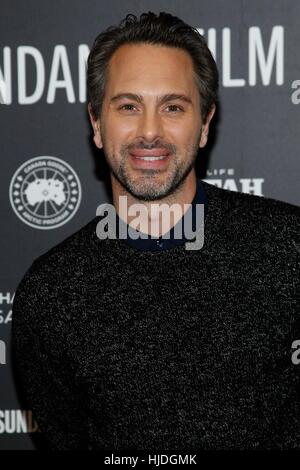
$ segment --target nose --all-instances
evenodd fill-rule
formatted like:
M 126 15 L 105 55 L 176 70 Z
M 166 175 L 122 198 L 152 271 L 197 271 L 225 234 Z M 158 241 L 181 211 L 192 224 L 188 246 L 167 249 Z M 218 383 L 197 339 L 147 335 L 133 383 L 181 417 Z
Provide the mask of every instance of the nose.
M 155 110 L 145 110 L 140 118 L 138 132 L 138 137 L 146 141 L 151 142 L 158 138 L 162 138 L 162 126 L 160 118 L 158 114 Z

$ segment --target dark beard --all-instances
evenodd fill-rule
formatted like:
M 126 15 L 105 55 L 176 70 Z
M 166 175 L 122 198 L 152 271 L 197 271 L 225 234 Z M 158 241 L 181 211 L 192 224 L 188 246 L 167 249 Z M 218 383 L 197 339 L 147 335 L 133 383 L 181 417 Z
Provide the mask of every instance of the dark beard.
M 198 150 L 198 145 L 201 135 L 200 135 L 194 145 L 189 148 L 186 153 L 189 156 L 193 155 L 188 165 L 185 167 L 186 159 L 180 164 L 176 161 L 177 157 L 176 149 L 175 145 L 156 143 L 156 146 L 143 144 L 137 148 L 168 148 L 175 163 L 175 169 L 173 174 L 165 184 L 160 185 L 156 185 L 154 181 L 155 175 L 159 175 L 162 171 L 158 170 L 152 169 L 143 170 L 142 181 L 138 182 L 137 179 L 131 178 L 126 166 L 127 159 L 129 158 L 130 151 L 134 148 L 132 145 L 121 147 L 120 156 L 121 154 L 121 162 L 117 171 L 113 167 L 111 162 L 116 161 L 113 154 L 110 158 L 103 144 L 103 148 L 108 165 L 112 173 L 118 182 L 122 185 L 125 190 L 138 200 L 147 202 L 160 200 L 165 198 L 177 191 L 182 185 L 189 174 L 195 166 Z

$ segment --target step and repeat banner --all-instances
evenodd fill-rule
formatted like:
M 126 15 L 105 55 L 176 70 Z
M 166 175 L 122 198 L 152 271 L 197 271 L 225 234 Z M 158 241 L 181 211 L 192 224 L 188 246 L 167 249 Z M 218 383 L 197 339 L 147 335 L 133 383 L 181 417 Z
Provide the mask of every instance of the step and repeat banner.
M 187 1 L 91 0 L 38 1 L 2 0 L 0 7 L 0 137 L 1 146 L 0 199 L 1 226 L 0 267 L 0 449 L 38 449 L 39 431 L 29 406 L 23 402 L 13 368 L 10 338 L 13 299 L 16 287 L 33 260 L 76 231 L 95 216 L 98 205 L 110 201 L 108 170 L 103 154 L 94 147 L 87 111 L 86 90 L 86 60 L 95 36 L 108 26 L 116 24 L 129 13 L 168 11 L 200 30 L 215 58 L 220 72 L 220 103 L 208 146 L 198 154 L 197 171 L 200 178 L 219 187 L 276 199 L 300 206 L 299 181 L 300 97 L 300 0 L 193 0 Z

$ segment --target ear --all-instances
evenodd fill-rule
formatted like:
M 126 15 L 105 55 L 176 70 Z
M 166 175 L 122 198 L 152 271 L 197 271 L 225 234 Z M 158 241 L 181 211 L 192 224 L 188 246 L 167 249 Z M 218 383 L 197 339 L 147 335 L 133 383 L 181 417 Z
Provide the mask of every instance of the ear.
M 88 104 L 88 111 L 90 119 L 91 124 L 93 128 L 94 134 L 93 140 L 97 148 L 101 149 L 103 147 L 102 142 L 101 134 L 100 129 L 100 119 L 97 119 L 94 114 L 92 108 L 90 101 Z
M 214 115 L 216 108 L 217 107 L 213 104 L 208 114 L 205 122 L 202 126 L 202 130 L 201 137 L 199 145 L 200 148 L 204 147 L 206 145 L 208 138 L 209 128 L 210 122 Z

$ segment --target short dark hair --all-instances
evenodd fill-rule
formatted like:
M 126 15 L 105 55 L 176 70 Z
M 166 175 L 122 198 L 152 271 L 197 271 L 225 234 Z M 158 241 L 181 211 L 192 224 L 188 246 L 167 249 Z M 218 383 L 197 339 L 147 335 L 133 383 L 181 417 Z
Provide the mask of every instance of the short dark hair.
M 193 61 L 196 79 L 201 99 L 201 113 L 204 123 L 212 106 L 217 101 L 218 83 L 218 70 L 215 62 L 203 36 L 195 28 L 190 26 L 177 17 L 165 12 L 161 12 L 157 15 L 151 12 L 141 14 L 139 20 L 134 14 L 129 14 L 122 20 L 118 26 L 111 26 L 96 37 L 87 62 L 87 92 L 92 111 L 95 117 L 100 117 L 105 88 L 106 74 L 109 61 L 113 54 L 121 45 L 143 43 L 179 48 L 189 53 Z

